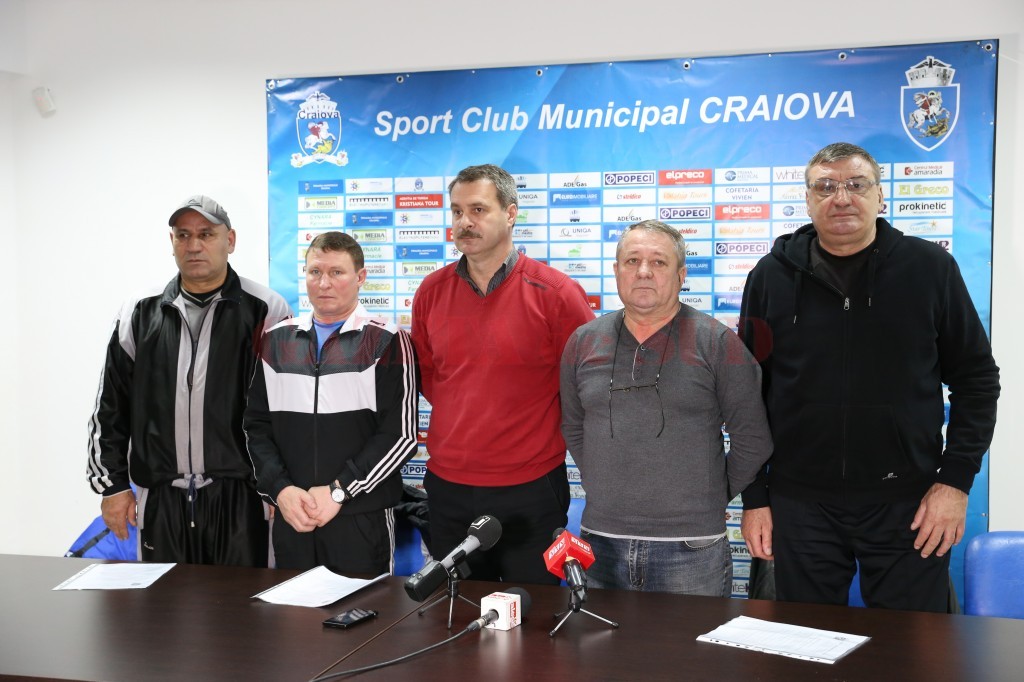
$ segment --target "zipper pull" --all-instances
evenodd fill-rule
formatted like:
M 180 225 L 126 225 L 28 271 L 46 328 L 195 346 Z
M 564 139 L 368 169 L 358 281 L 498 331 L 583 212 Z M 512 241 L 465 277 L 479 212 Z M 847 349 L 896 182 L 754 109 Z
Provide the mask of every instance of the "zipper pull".
M 844 311 L 848 311 L 850 308 L 850 301 L 849 297 L 845 297 L 844 300 L 844 308 L 843 306 Z

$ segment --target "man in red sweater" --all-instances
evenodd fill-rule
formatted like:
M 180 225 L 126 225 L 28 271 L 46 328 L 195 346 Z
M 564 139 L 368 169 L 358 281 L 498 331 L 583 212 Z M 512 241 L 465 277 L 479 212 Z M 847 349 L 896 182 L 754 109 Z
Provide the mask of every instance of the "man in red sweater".
M 516 185 L 510 174 L 493 164 L 464 168 L 449 186 L 454 242 L 463 255 L 460 260 L 428 276 L 417 290 L 413 305 L 412 335 L 420 366 L 423 394 L 433 406 L 426 449 L 430 455 L 423 484 L 428 492 L 431 554 L 441 558 L 466 538 L 469 524 L 484 513 L 499 519 L 503 532 L 499 543 L 488 551 L 470 554 L 469 563 L 474 579 L 557 584 L 558 579 L 546 571 L 542 555 L 550 543 L 553 530 L 566 524 L 569 494 L 565 463 L 565 444 L 560 432 L 559 360 L 569 334 L 594 317 L 581 286 L 563 274 L 516 251 L 511 237 L 518 211 Z

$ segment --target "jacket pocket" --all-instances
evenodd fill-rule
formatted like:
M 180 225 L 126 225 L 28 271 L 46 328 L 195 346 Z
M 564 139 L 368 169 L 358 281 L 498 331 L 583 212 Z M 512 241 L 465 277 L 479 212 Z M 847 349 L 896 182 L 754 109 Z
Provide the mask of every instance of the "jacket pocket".
M 776 473 L 788 479 L 812 484 L 817 487 L 825 485 L 834 486 L 841 482 L 842 468 L 841 462 L 842 446 L 842 413 L 839 405 L 823 404 L 804 404 L 793 408 L 796 414 L 772 416 L 775 452 L 771 466 Z
M 847 428 L 846 479 L 852 483 L 880 483 L 886 481 L 896 482 L 911 471 L 908 457 L 895 418 L 892 407 L 888 405 L 851 405 L 848 409 Z

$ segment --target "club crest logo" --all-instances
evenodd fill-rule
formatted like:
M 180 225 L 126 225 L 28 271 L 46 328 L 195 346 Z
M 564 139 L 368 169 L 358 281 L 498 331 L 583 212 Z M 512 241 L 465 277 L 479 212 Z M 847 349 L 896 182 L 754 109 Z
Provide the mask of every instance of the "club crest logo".
M 291 165 L 296 168 L 300 168 L 311 163 L 329 163 L 339 166 L 346 166 L 349 160 L 347 152 L 339 147 L 342 125 L 341 116 L 336 103 L 321 91 L 313 91 L 300 106 L 296 118 L 297 139 L 301 152 L 292 154 Z
M 908 85 L 901 87 L 901 112 L 903 128 L 914 143 L 926 151 L 934 150 L 945 141 L 956 126 L 959 108 L 959 84 L 952 83 L 956 71 L 951 66 L 932 56 L 928 57 L 905 72 Z

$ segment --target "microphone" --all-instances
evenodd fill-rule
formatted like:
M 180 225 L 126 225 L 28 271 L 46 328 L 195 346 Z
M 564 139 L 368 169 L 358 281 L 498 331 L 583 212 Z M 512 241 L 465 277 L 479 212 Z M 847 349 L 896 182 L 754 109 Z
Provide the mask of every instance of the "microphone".
M 501 536 L 502 531 L 500 522 L 492 516 L 484 515 L 475 520 L 468 529 L 468 537 L 439 562 L 435 560 L 430 561 L 419 571 L 408 578 L 405 584 L 405 589 L 410 598 L 421 602 L 425 600 L 442 584 L 447 580 L 450 571 L 470 554 L 478 549 L 485 551 L 494 546 Z
M 529 610 L 532 602 L 531 597 L 524 588 L 514 587 L 505 592 L 495 592 L 481 599 L 481 617 L 471 622 L 467 627 L 466 631 L 476 631 L 484 627 L 506 631 L 518 626 Z
M 545 552 L 544 557 L 547 568 L 552 574 L 564 579 L 573 592 L 577 594 L 582 602 L 586 600 L 586 570 L 595 562 L 595 556 L 590 545 L 563 528 L 557 528 L 553 534 L 553 543 Z

